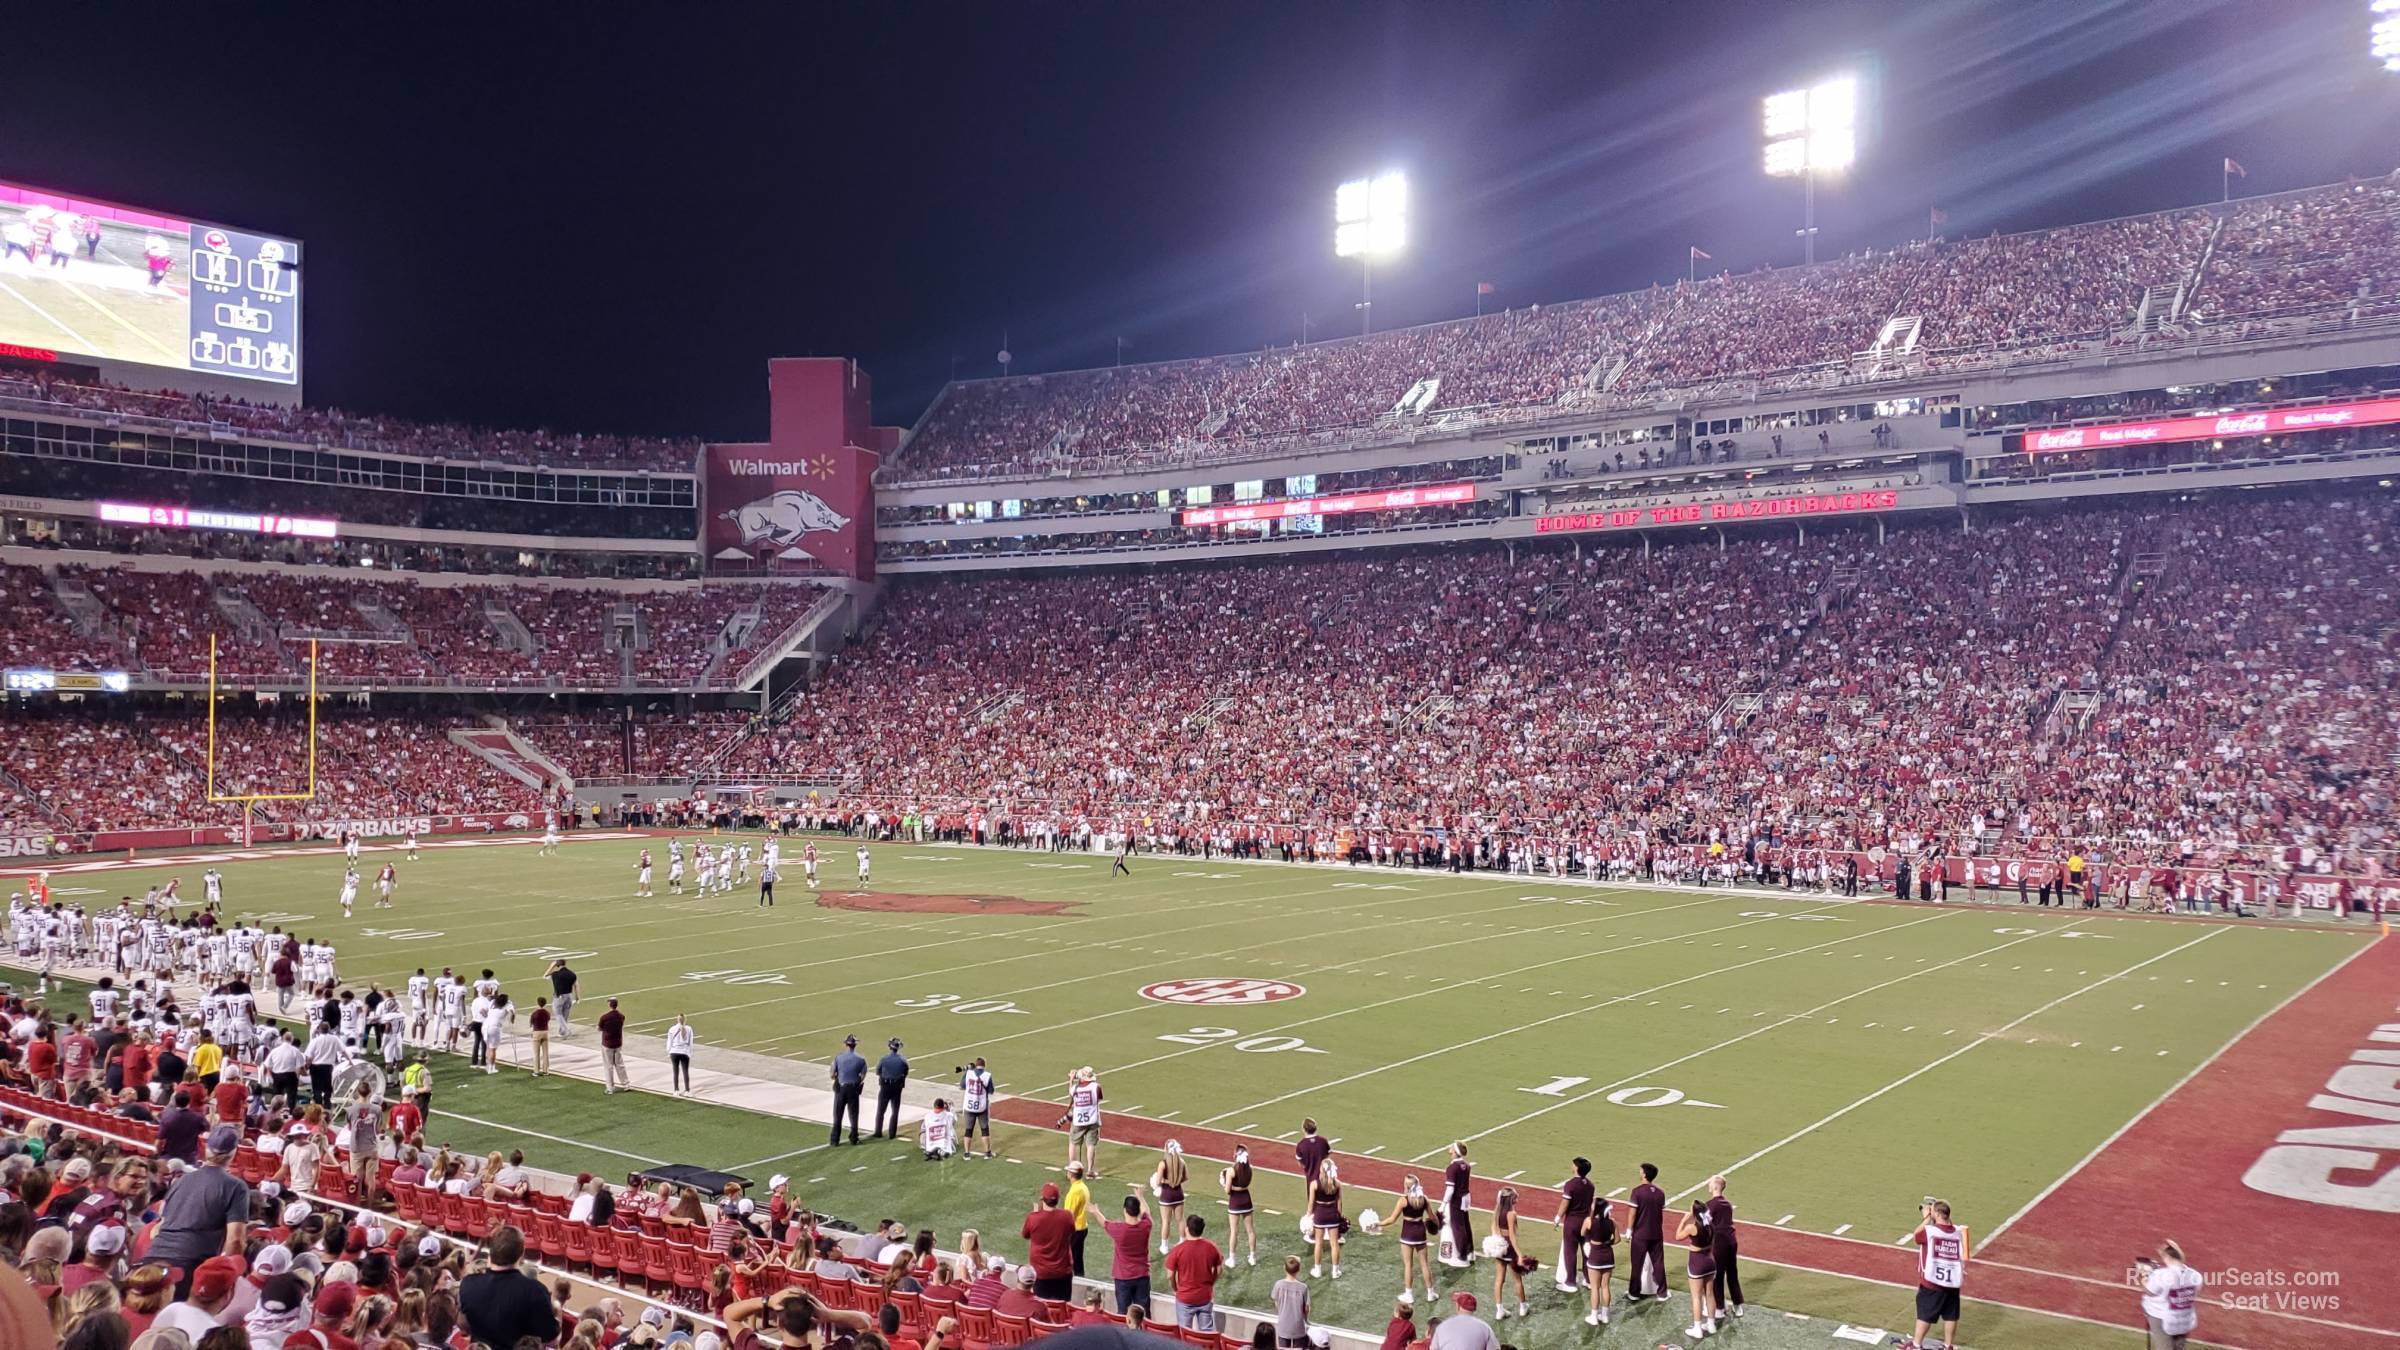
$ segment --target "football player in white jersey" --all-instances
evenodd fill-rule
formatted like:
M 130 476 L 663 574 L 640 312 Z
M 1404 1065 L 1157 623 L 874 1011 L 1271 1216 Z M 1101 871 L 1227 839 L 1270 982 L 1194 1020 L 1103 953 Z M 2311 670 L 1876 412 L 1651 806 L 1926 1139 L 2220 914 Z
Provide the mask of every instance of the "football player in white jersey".
M 537 851 L 537 856 L 555 856 L 560 843 L 558 819 L 554 813 L 545 813 L 544 830 L 541 843 Z
M 868 884 L 870 877 L 870 854 L 868 848 L 863 844 L 856 849 L 857 883 L 863 887 Z
M 423 967 L 419 967 L 407 982 L 407 1013 L 406 1038 L 422 1043 L 426 1040 L 428 1020 L 430 1015 L 431 983 Z
M 222 904 L 222 879 L 220 871 L 212 867 L 203 873 L 204 899 L 207 906 L 214 907 Z
M 352 917 L 358 888 L 358 873 L 353 867 L 346 871 L 340 891 L 339 902 L 345 917 Z
M 467 991 L 464 985 L 455 979 L 446 969 L 444 975 L 445 983 L 437 983 L 436 992 L 437 1000 L 436 1031 L 446 1051 L 456 1054 L 458 1037 L 465 1023 L 467 1000 Z
M 733 849 L 729 845 L 718 852 L 716 864 L 716 889 L 719 894 L 728 894 L 732 893 L 735 862 Z
M 819 857 L 816 847 L 813 842 L 805 845 L 802 854 L 802 860 L 806 885 L 811 890 L 817 889 L 819 885 L 818 875 Z
M 345 858 L 354 871 L 360 856 L 361 846 L 361 835 L 354 831 L 344 831 L 343 836 Z
M 120 1000 L 120 996 L 113 977 L 103 976 L 88 996 L 94 1025 L 103 1027 L 107 1026 L 115 1016 Z
M 740 884 L 747 885 L 749 881 L 753 849 L 750 843 L 742 842 L 736 851 L 737 874 L 736 879 Z
M 668 871 L 668 883 L 671 896 L 683 894 L 684 863 L 679 850 L 670 852 Z

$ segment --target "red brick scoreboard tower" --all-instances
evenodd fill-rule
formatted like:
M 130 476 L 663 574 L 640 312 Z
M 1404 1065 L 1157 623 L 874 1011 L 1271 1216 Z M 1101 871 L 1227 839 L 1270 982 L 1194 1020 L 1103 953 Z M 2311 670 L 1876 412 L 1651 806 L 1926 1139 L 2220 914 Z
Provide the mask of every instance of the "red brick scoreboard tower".
M 743 571 L 827 571 L 863 581 L 873 581 L 875 524 L 872 475 L 884 452 L 897 444 L 898 430 L 871 424 L 871 380 L 848 358 L 786 358 L 769 361 L 770 436 L 766 443 L 709 443 L 702 453 L 700 507 L 702 542 L 713 567 Z

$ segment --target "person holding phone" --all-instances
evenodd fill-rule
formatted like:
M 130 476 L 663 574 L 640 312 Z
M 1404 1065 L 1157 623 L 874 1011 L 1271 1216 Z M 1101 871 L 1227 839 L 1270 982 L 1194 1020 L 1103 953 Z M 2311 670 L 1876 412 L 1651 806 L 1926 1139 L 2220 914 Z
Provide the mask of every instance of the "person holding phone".
M 2142 1305 L 2151 1350 L 2184 1350 L 2188 1338 L 2196 1328 L 2198 1295 L 2203 1278 L 2187 1264 L 2182 1249 L 2172 1238 L 2160 1241 L 2155 1261 L 2149 1257 L 2136 1258 L 2136 1267 L 2144 1279 Z
M 1956 1345 L 1964 1264 L 1967 1257 L 1967 1234 L 1964 1226 L 1954 1226 L 1948 1202 L 1926 1196 L 1921 1207 L 1921 1224 L 1911 1237 L 1919 1249 L 1920 1281 L 1916 1299 L 1916 1321 L 1913 1336 L 1901 1344 L 1901 1350 L 1918 1350 L 1935 1322 L 1943 1326 L 1943 1344 Z

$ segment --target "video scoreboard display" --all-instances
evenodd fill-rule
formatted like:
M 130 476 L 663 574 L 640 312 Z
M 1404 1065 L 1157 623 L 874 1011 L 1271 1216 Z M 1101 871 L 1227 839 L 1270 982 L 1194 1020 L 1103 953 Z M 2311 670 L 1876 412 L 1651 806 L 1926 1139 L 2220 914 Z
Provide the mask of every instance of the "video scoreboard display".
M 0 182 L 0 352 L 18 360 L 53 361 L 84 357 L 296 386 L 301 380 L 301 246 L 298 241 L 99 202 L 30 186 Z

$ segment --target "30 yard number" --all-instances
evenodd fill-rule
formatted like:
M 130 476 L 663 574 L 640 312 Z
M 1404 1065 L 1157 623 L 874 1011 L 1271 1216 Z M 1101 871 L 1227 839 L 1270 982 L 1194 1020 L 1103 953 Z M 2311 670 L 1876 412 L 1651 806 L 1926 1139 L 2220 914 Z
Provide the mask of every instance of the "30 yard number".
M 1019 1008 L 1010 1000 L 988 999 L 968 1000 L 957 994 L 940 993 L 924 995 L 918 998 L 895 1000 L 895 1006 L 914 1009 L 946 1008 L 951 1013 L 965 1015 L 1003 1014 L 1025 1015 L 1026 1010 Z

